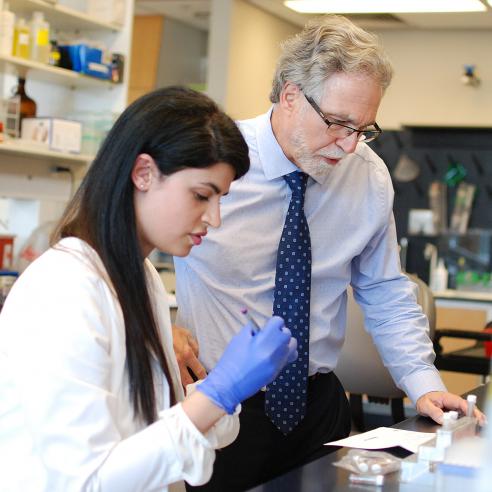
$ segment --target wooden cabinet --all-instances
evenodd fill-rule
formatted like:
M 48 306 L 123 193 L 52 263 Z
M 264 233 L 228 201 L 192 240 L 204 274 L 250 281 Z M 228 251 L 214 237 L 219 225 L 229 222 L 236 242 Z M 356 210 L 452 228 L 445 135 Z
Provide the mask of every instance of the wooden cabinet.
M 484 302 L 474 302 L 472 296 L 468 300 L 458 299 L 436 299 L 436 329 L 458 329 L 468 331 L 474 331 L 478 332 L 482 331 L 486 323 L 491 320 L 492 302 L 488 303 Z M 458 394 L 462 394 L 479 385 L 482 381 L 482 377 L 477 375 L 469 374 L 458 372 L 440 371 L 443 379 L 449 391 Z M 475 344 L 474 341 L 461 339 L 441 338 L 441 344 L 443 347 L 444 353 L 467 348 Z
M 156 88 L 157 75 L 161 45 L 163 25 L 164 20 L 162 16 L 135 16 L 134 20 L 132 50 L 132 62 L 130 76 L 130 83 L 128 101 L 131 102 L 146 93 Z

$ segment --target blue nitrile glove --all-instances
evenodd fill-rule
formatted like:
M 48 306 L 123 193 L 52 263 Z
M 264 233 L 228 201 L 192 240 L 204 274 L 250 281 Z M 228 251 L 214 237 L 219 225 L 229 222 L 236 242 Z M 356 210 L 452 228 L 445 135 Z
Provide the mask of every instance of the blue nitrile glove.
M 248 322 L 230 342 L 217 364 L 204 381 L 197 386 L 197 390 L 201 391 L 216 404 L 231 415 L 239 403 L 251 396 L 273 380 L 285 365 L 297 359 L 297 340 L 291 337 L 291 331 L 285 327 L 282 317 L 273 316 L 260 331 L 255 333 L 252 325 Z

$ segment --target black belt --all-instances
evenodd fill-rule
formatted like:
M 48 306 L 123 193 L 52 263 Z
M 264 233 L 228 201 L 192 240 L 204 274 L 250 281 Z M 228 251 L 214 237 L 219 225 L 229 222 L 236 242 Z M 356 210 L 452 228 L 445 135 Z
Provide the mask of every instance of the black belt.
M 322 377 L 328 376 L 329 375 L 333 373 L 331 372 L 318 372 L 314 374 L 309 376 L 308 377 L 308 382 L 312 382 L 317 380 Z

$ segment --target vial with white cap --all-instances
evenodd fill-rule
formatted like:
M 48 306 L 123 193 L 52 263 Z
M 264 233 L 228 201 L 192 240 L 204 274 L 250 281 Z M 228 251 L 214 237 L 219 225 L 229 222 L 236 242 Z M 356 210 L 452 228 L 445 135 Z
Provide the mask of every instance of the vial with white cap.
M 472 417 L 474 416 L 474 412 L 477 399 L 476 395 L 467 395 L 467 411 L 466 416 L 468 417 Z
M 448 429 L 450 426 L 452 421 L 452 417 L 450 414 L 450 412 L 445 412 L 443 413 L 442 428 L 444 429 Z

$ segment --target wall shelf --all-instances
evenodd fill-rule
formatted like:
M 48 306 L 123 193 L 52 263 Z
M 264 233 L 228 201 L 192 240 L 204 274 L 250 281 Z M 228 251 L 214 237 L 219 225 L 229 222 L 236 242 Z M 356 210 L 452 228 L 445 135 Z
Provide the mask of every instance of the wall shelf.
M 79 88 L 102 87 L 110 88 L 115 85 L 109 80 L 105 80 L 92 77 L 67 69 L 53 66 L 22 58 L 8 55 L 0 55 L 0 73 L 10 73 L 26 78 L 28 71 L 30 77 L 36 78 L 37 80 Z
M 118 24 L 102 22 L 95 18 L 77 10 L 61 5 L 54 4 L 43 0 L 9 0 L 10 10 L 16 13 L 31 17 L 30 16 L 33 10 L 43 12 L 49 23 L 51 28 L 59 30 L 103 30 L 120 31 L 123 27 Z
M 27 157 L 33 160 L 49 162 L 59 165 L 65 164 L 68 165 L 77 165 L 84 166 L 89 164 L 94 158 L 94 156 L 83 154 L 72 154 L 54 151 L 37 147 L 27 147 L 15 141 L 8 141 L 0 143 L 0 158 L 4 156 L 10 156 Z

